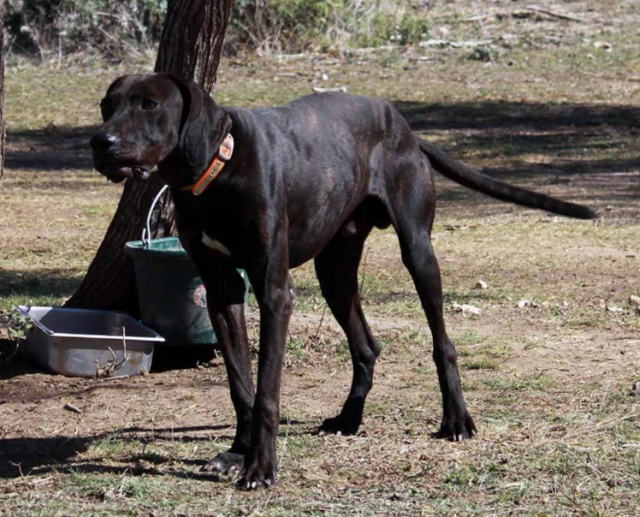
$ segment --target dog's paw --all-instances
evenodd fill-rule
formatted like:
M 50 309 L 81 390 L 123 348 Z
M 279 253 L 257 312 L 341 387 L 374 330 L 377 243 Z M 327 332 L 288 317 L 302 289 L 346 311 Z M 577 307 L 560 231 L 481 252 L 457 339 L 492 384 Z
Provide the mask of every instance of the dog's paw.
M 361 422 L 355 419 L 341 414 L 335 417 L 325 419 L 318 429 L 318 433 L 336 434 L 345 435 L 355 435 L 359 428 Z
M 258 462 L 254 462 L 253 464 L 247 467 L 242 476 L 235 486 L 245 490 L 253 490 L 263 488 L 267 488 L 276 483 L 276 474 L 274 466 L 262 465 Z
M 477 429 L 470 414 L 466 411 L 459 415 L 444 418 L 439 431 L 435 435 L 436 438 L 447 439 L 453 441 L 461 441 L 465 439 L 469 439 L 477 435 Z
M 244 455 L 231 452 L 225 452 L 218 455 L 204 466 L 202 470 L 218 474 L 229 474 L 235 472 L 239 472 L 242 470 L 244 463 Z

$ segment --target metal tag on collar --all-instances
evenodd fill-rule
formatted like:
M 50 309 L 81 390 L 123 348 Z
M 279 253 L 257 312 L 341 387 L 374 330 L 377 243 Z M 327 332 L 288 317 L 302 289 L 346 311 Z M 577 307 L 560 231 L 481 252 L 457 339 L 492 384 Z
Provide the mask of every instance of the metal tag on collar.
M 234 147 L 234 140 L 231 134 L 229 133 L 223 142 L 219 150 L 219 157 L 221 160 L 228 161 L 231 159 L 233 153 Z
M 215 158 L 210 167 L 196 183 L 191 189 L 192 193 L 197 196 L 201 195 L 218 175 L 224 167 L 226 163 L 232 156 L 234 147 L 234 141 L 232 136 L 229 133 L 219 148 L 217 157 Z

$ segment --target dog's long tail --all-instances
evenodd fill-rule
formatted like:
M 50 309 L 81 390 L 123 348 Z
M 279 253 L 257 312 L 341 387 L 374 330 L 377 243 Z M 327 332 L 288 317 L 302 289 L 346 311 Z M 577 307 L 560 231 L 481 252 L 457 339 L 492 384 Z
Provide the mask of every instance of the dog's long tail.
M 559 200 L 549 196 L 537 193 L 501 182 L 470 168 L 452 158 L 439 148 L 422 139 L 415 137 L 421 150 L 429 159 L 435 170 L 444 176 L 459 184 L 471 189 L 501 200 L 566 216 L 581 219 L 593 219 L 598 218 L 597 213 L 585 206 Z

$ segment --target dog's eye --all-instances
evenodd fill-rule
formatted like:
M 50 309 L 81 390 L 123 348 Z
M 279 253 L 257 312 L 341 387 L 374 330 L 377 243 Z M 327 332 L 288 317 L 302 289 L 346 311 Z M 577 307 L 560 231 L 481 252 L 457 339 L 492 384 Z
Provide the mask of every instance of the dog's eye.
M 158 102 L 154 100 L 149 98 L 145 98 L 142 102 L 142 109 L 147 110 L 151 110 L 157 107 L 158 106 Z

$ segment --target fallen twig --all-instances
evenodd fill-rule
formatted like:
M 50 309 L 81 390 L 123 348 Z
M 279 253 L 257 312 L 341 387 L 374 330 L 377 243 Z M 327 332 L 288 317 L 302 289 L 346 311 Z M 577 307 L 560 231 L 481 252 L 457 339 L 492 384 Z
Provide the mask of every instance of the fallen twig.
M 313 339 L 313 343 L 317 343 L 318 341 L 321 329 L 324 319 L 326 311 L 327 306 L 325 303 L 323 310 L 317 330 Z
M 133 375 L 115 375 L 107 378 L 102 379 L 102 380 L 107 381 L 121 380 L 130 378 Z
M 282 77 L 300 77 L 305 75 L 304 73 L 296 71 L 297 72 L 282 72 L 277 74 L 277 76 Z
M 465 22 L 470 22 L 483 21 L 491 17 L 489 16 L 491 15 L 482 14 L 484 15 L 475 15 L 464 19 Z
M 419 44 L 420 47 L 425 48 L 435 47 L 444 48 L 449 47 L 458 49 L 461 48 L 469 48 L 484 47 L 493 43 L 494 39 L 473 40 L 461 41 L 451 41 L 443 39 L 432 39 L 425 41 L 421 41 Z
M 558 13 L 536 6 L 532 5 L 533 6 L 527 6 L 526 9 L 532 11 L 548 15 L 548 16 L 575 22 L 585 23 L 588 21 L 583 19 L 569 15 Z
M 324 93 L 337 92 L 341 92 L 346 93 L 347 91 L 347 87 L 345 86 L 341 86 L 339 87 L 312 87 L 312 91 L 315 93 Z
M 113 373 L 120 369 L 131 357 L 127 354 L 126 341 L 126 334 L 125 327 L 122 327 L 123 351 L 123 359 L 119 362 L 115 353 L 109 346 L 109 350 L 113 358 L 107 361 L 102 367 L 96 359 L 96 370 L 95 377 L 100 378 L 111 377 Z
M 631 82 L 640 82 L 640 77 L 636 76 L 622 77 L 618 77 L 610 75 L 604 75 L 594 74 L 582 73 L 583 76 L 598 79 L 610 81 Z
M 634 418 L 638 416 L 638 412 L 635 406 L 634 409 L 629 413 L 619 418 L 602 421 L 591 428 L 578 431 L 567 435 L 562 438 L 565 441 L 581 436 L 588 435 L 593 435 L 608 431 L 618 423 Z M 550 438 L 548 441 L 552 441 Z
M 73 412 L 78 414 L 82 414 L 83 412 L 82 410 L 71 404 L 67 403 L 64 403 L 66 404 L 62 407 L 65 409 Z

